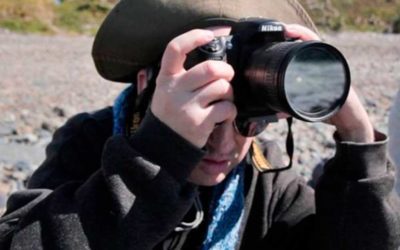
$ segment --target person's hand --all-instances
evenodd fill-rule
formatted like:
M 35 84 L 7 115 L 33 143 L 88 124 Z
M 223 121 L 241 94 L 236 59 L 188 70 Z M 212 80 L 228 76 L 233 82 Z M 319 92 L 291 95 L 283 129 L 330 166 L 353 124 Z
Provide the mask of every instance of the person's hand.
M 326 122 L 335 126 L 341 140 L 343 141 L 366 142 L 366 143 L 375 141 L 374 130 L 367 113 L 360 101 L 353 88 L 351 86 L 350 91 L 345 103 L 339 111 Z M 305 27 L 294 24 L 285 25 L 285 37 L 297 39 L 304 41 L 311 40 L 320 40 L 317 34 Z
M 319 36 L 314 32 L 306 27 L 296 24 L 284 24 L 285 28 L 285 37 L 291 39 L 295 39 L 303 41 L 316 40 L 320 41 L 321 40 Z
M 374 134 L 374 130 L 367 113 L 360 101 L 353 88 L 350 88 L 350 91 L 345 103 L 339 111 L 327 121 L 329 123 L 335 126 L 340 137 L 341 141 L 349 141 L 370 143 L 375 141 Z
M 200 148 L 205 145 L 216 124 L 227 121 L 233 121 L 236 116 L 236 108 L 233 102 L 233 90 L 230 82 L 234 75 L 234 70 L 230 65 L 222 61 L 204 61 L 187 70 L 183 67 L 187 54 L 196 48 L 209 42 L 215 37 L 212 31 L 196 29 L 183 34 L 175 38 L 167 45 L 162 58 L 160 71 L 156 81 L 156 87 L 151 106 L 151 110 L 155 116 L 177 133 L 194 145 Z

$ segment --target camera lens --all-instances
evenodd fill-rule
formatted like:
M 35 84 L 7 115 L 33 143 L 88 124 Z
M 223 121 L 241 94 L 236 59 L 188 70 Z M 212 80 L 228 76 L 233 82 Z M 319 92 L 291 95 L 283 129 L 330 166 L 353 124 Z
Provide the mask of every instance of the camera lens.
M 265 111 L 270 113 L 270 109 L 276 112 L 285 112 L 299 119 L 307 121 L 320 121 L 326 119 L 338 111 L 345 101 L 350 87 L 350 75 L 348 66 L 346 61 L 340 52 L 335 48 L 327 44 L 315 41 L 307 42 L 280 42 L 267 45 L 255 51 L 247 65 L 245 76 L 250 86 L 253 101 L 252 107 L 263 107 Z
M 336 109 L 346 94 L 348 82 L 348 72 L 345 64 L 342 58 L 329 47 L 319 44 L 315 44 L 312 46 L 308 46 L 298 49 L 291 59 L 288 61 L 284 75 L 283 86 L 289 106 L 300 115 L 311 118 L 325 117 L 331 113 Z

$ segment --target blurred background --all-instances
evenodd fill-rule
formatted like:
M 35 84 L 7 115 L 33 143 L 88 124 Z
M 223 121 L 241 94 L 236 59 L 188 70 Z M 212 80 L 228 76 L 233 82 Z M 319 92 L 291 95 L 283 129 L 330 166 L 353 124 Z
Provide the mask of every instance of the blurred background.
M 45 147 L 51 139 L 53 132 L 69 118 L 78 112 L 89 112 L 112 104 L 115 97 L 125 86 L 121 84 L 108 82 L 97 74 L 90 55 L 93 38 L 102 20 L 118 0 L 0 0 L 0 213 L 10 192 L 21 189 L 32 171 L 38 167 L 45 157 Z M 299 0 L 311 15 L 320 30 L 323 40 L 340 49 L 348 60 L 352 74 L 352 83 L 361 97 L 376 128 L 386 133 L 388 114 L 400 83 L 400 0 Z M 332 136 L 333 129 L 327 125 L 319 123 L 294 122 L 295 151 L 293 167 L 309 181 L 315 169 L 333 155 L 335 146 Z M 263 135 L 271 139 L 278 140 L 283 150 L 286 131 L 286 123 L 271 124 L 271 128 Z
M 46 34 L 86 34 L 91 35 L 95 34 L 99 24 L 118 0 L 0 0 L 0 27 L 8 29 L 12 31 Z M 400 33 L 400 0 L 299 0 L 308 11 L 319 28 L 326 31 L 337 31 L 350 30 L 395 33 Z

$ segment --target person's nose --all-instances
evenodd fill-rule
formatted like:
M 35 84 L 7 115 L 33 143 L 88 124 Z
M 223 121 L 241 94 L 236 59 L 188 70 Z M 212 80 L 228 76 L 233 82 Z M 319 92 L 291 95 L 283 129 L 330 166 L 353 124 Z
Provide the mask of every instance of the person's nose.
M 234 139 L 235 131 L 232 122 L 224 122 L 216 127 L 208 139 L 206 147 L 210 150 L 222 154 L 227 154 L 231 152 L 234 148 Z

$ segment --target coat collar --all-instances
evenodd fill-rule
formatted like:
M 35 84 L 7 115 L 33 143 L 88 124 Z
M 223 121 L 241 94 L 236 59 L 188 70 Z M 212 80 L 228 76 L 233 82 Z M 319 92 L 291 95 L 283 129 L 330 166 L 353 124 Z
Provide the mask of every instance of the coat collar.
M 254 139 L 251 146 L 247 159 L 247 162 L 250 164 L 260 172 L 278 171 L 282 170 L 286 168 L 286 166 L 283 161 L 282 156 L 282 152 L 276 142 L 272 141 L 268 141 L 260 139 Z

